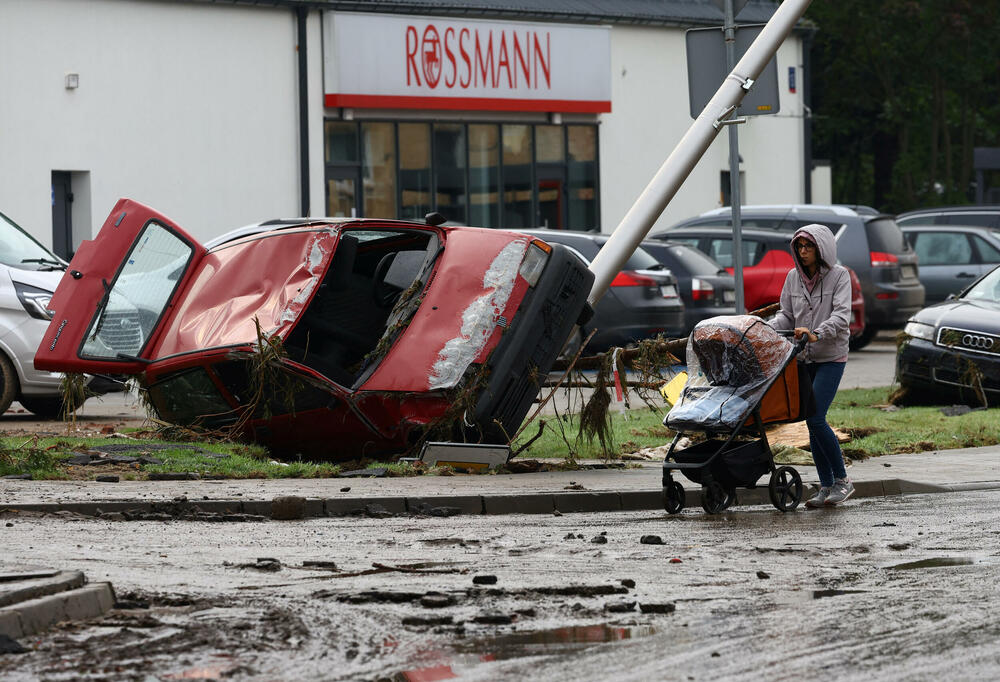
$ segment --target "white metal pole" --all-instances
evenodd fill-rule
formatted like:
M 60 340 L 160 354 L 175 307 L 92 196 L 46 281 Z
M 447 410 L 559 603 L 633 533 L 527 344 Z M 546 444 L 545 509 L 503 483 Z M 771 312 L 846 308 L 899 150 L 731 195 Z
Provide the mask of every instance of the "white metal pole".
M 810 4 L 812 0 L 785 0 L 779 7 L 692 125 L 625 216 L 590 265 L 596 277 L 588 300 L 591 305 L 596 305 L 624 264 L 648 233 L 654 223 L 721 129 L 720 121 L 733 113 L 746 94 L 745 84 L 752 84 Z

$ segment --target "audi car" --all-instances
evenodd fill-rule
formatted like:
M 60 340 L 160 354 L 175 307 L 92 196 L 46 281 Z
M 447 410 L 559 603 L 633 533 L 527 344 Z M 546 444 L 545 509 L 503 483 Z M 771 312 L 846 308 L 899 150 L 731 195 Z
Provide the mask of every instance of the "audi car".
M 911 317 L 904 329 L 904 337 L 897 354 L 897 377 L 908 401 L 926 403 L 953 403 L 981 404 L 985 400 L 991 405 L 1000 404 L 1000 266 L 997 266 L 959 294 L 941 303 L 925 308 Z

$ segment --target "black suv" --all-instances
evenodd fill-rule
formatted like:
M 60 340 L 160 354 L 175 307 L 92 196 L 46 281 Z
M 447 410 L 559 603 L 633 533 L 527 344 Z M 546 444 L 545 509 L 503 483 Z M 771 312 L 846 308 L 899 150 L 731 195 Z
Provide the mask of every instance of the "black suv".
M 800 227 L 815 223 L 829 227 L 837 240 L 839 261 L 854 270 L 861 282 L 865 309 L 865 328 L 863 333 L 852 341 L 852 349 L 862 348 L 874 338 L 879 329 L 900 327 L 924 305 L 925 291 L 918 277 L 917 256 L 892 216 L 863 207 L 850 207 L 834 205 L 772 205 L 742 207 L 742 225 L 749 229 L 770 230 L 790 236 Z M 722 207 L 681 222 L 665 231 L 649 236 L 654 239 L 677 239 L 687 228 L 731 228 L 731 208 Z
M 686 334 L 685 306 L 679 292 L 675 275 L 640 247 L 629 258 L 595 308 L 593 317 L 582 329 L 581 338 L 586 338 L 592 329 L 597 329 L 586 349 L 591 352 L 603 351 L 613 346 L 623 346 L 661 334 L 671 338 L 679 338 Z M 589 266 L 611 235 L 576 231 L 536 229 L 519 231 L 536 236 L 550 243 L 566 245 Z M 573 339 L 568 348 L 575 352 L 574 342 L 580 339 Z

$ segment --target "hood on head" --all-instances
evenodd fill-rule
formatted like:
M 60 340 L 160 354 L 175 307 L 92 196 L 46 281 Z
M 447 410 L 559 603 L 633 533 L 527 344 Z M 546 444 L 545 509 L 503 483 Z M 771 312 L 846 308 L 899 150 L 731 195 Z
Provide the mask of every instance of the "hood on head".
M 837 249 L 836 240 L 832 232 L 828 227 L 818 224 L 810 224 L 797 229 L 790 241 L 791 250 L 794 257 L 796 268 L 803 277 L 807 278 L 800 264 L 797 252 L 794 246 L 796 240 L 800 238 L 806 239 L 817 245 L 819 258 L 827 265 L 823 270 L 827 270 L 837 263 Z

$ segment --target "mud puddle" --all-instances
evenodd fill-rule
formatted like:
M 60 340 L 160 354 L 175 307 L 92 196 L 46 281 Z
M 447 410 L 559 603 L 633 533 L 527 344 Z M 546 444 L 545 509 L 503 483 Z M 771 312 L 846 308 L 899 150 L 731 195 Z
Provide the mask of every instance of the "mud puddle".
M 480 666 L 499 661 L 532 657 L 570 654 L 596 646 L 657 635 L 658 629 L 648 625 L 623 625 L 604 623 L 591 625 L 570 626 L 541 630 L 508 633 L 496 636 L 480 637 L 454 643 L 449 652 L 443 649 L 432 652 L 425 652 L 419 665 L 398 672 L 384 679 L 394 682 L 411 682 L 415 680 L 448 679 L 467 675 Z
M 965 557 L 936 557 L 921 560 L 902 563 L 887 567 L 892 570 L 911 570 L 932 568 L 962 566 L 972 565 L 978 563 L 976 559 Z

